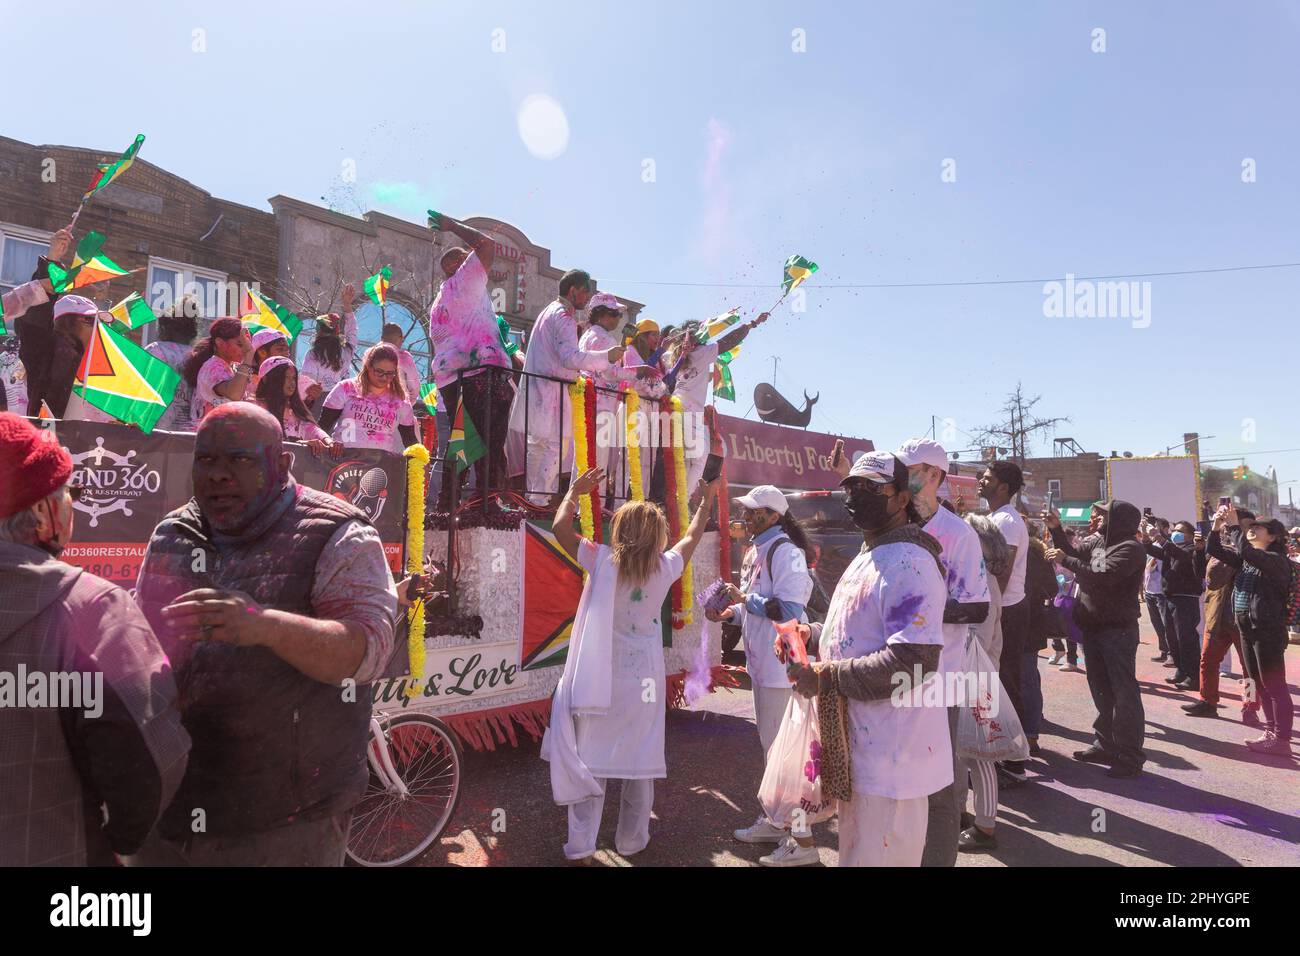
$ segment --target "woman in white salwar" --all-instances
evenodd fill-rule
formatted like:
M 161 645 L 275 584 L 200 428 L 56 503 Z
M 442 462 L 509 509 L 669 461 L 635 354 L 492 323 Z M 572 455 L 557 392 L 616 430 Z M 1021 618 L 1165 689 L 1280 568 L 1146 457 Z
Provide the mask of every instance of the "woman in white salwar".
M 700 503 L 683 538 L 667 550 L 668 523 L 659 505 L 645 501 L 625 503 L 613 516 L 609 546 L 596 544 L 574 531 L 578 498 L 596 488 L 606 477 L 600 469 L 588 470 L 572 483 L 557 511 L 553 526 L 557 541 L 586 571 L 587 577 L 573 626 L 565 668 L 553 699 L 550 725 L 543 740 L 542 757 L 549 761 L 555 803 L 568 807 L 568 839 L 563 850 L 568 861 L 589 864 L 596 848 L 608 779 L 623 779 L 615 850 L 626 858 L 647 847 L 655 779 L 665 778 L 664 735 L 666 698 L 661 616 L 663 602 L 702 538 L 718 484 L 700 482 Z

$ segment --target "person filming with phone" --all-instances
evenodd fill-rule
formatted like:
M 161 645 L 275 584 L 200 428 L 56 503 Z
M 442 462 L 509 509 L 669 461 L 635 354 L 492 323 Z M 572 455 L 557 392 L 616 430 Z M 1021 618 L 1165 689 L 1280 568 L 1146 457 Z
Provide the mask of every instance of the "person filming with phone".
M 1261 736 L 1245 743 L 1252 752 L 1289 757 L 1293 726 L 1293 710 L 1285 673 L 1284 654 L 1287 645 L 1286 614 L 1294 570 L 1286 551 L 1286 530 L 1278 519 L 1256 520 L 1244 534 L 1236 535 L 1237 550 L 1226 547 L 1223 539 L 1226 529 L 1236 529 L 1240 522 L 1238 512 L 1229 504 L 1218 509 L 1213 521 L 1208 543 L 1208 554 L 1237 570 L 1232 593 L 1232 607 L 1240 634 L 1246 671 L 1260 701 L 1265 726 Z

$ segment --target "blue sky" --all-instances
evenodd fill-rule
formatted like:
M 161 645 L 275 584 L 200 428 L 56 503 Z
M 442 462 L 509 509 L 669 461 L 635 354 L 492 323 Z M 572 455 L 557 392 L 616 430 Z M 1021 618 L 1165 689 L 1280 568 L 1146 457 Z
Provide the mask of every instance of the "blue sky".
M 821 264 L 799 316 L 784 307 L 750 339 L 735 366 L 740 415 L 779 354 L 778 387 L 791 398 L 820 391 L 813 427 L 857 434 L 889 447 L 948 416 L 966 433 L 989 421 L 1018 379 L 1086 450 L 1152 453 L 1194 430 L 1209 436 L 1203 456 L 1245 453 L 1256 471 L 1275 464 L 1283 481 L 1300 477 L 1300 452 L 1264 453 L 1300 447 L 1294 368 L 1300 268 L 1151 279 L 1151 325 L 1137 329 L 1128 318 L 1047 318 L 1041 284 L 859 290 L 835 286 L 1146 273 L 1300 261 L 1299 3 L 549 3 L 235 3 L 67 4 L 64 23 L 95 21 L 94 37 L 66 33 L 52 46 L 50 16 L 37 5 L 4 3 L 9 96 L 3 133 L 23 140 L 119 149 L 144 130 L 144 157 L 222 197 L 263 208 L 274 193 L 420 219 L 427 204 L 456 216 L 489 215 L 515 223 L 566 267 L 587 267 L 605 288 L 641 301 L 661 323 L 772 304 L 784 258 L 795 251 Z M 549 96 L 564 110 L 570 135 L 560 156 L 540 159 L 522 141 L 516 114 L 531 95 Z M 357 161 L 356 185 L 339 181 L 344 159 Z M 102 92 L 92 108 L 76 108 L 90 86 Z M 956 160 L 956 182 L 941 181 L 941 163 Z M 1255 160 L 1257 181 L 1242 183 L 1244 158 Z M 1092 52 L 1094 28 L 1105 29 L 1106 52 Z M 792 30 L 805 30 L 806 52 L 793 52 Z M 205 30 L 206 52 L 194 52 L 193 30 Z M 643 160 L 654 160 L 655 182 L 643 182 Z M 504 31 L 505 52 L 492 51 L 495 29 Z M 94 69 L 74 68 L 79 46 Z

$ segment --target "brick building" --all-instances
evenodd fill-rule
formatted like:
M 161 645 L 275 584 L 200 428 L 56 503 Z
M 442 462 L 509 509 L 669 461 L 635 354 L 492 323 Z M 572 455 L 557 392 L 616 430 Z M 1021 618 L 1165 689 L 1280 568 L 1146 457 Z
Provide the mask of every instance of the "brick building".
M 408 330 L 406 346 L 420 360 L 428 357 L 427 314 L 443 276 L 435 265 L 442 252 L 461 241 L 454 235 L 373 211 L 358 218 L 278 194 L 269 200 L 270 212 L 221 199 L 139 157 L 125 176 L 95 195 L 77 220 L 76 239 L 92 228 L 106 234 L 105 254 L 122 267 L 140 271 L 87 290 L 102 305 L 111 305 L 135 290 L 159 311 L 183 294 L 195 295 L 205 318 L 236 314 L 242 285 L 254 285 L 298 314 L 305 322 L 297 350 L 300 359 L 311 339 L 314 316 L 339 308 L 339 291 L 348 280 L 358 286 L 357 318 L 362 346 L 378 341 L 384 317 Z M 65 146 L 33 145 L 0 136 L 0 287 L 5 291 L 29 279 L 53 232 L 68 224 L 98 164 L 117 159 L 120 154 Z M 495 219 L 476 217 L 466 221 L 490 235 L 498 244 L 489 283 L 494 306 L 521 336 L 555 295 L 565 269 L 551 264 L 551 250 L 533 243 L 519 228 Z M 385 316 L 359 292 L 363 280 L 384 265 L 393 267 L 393 281 Z M 633 323 L 644 305 L 620 296 Z M 157 327 L 144 326 L 143 341 L 149 342 Z
M 307 316 L 337 308 L 337 292 L 347 280 L 359 286 L 363 278 L 387 264 L 394 269 L 389 303 L 382 318 L 378 308 L 367 301 L 356 308 L 362 346 L 377 342 L 384 319 L 408 329 L 407 346 L 422 367 L 429 353 L 426 327 L 429 308 L 443 279 L 436 262 L 447 249 L 464 244 L 457 236 L 373 211 L 355 217 L 278 194 L 269 200 L 279 227 L 279 271 L 277 277 L 286 304 Z M 559 281 L 566 269 L 551 265 L 551 251 L 535 244 L 518 227 L 487 217 L 471 217 L 464 221 L 492 237 L 496 244 L 488 288 L 495 309 L 520 333 L 530 328 L 539 312 L 558 295 Z M 628 309 L 629 321 L 634 322 L 643 304 L 619 296 Z
M 76 239 L 93 229 L 106 235 L 105 254 L 124 268 L 141 271 L 88 289 L 101 305 L 110 305 L 134 291 L 144 293 L 156 309 L 166 308 L 179 294 L 195 294 L 205 318 L 232 314 L 240 283 L 262 281 L 269 295 L 276 296 L 279 238 L 275 217 L 270 213 L 215 197 L 188 181 L 138 158 L 124 177 L 96 194 L 77 220 Z M 32 145 L 0 136 L 0 285 L 5 291 L 30 278 L 39 256 L 45 253 L 50 236 L 70 220 L 98 163 L 117 159 L 120 153 L 61 146 Z

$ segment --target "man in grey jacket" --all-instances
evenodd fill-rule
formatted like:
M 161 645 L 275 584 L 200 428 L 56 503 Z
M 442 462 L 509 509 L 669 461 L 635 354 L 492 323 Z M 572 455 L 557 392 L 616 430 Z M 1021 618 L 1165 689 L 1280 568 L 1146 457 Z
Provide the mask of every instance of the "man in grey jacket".
M 71 457 L 51 436 L 15 415 L 0 412 L 0 604 L 0 867 L 34 865 L 112 865 L 115 856 L 131 855 L 140 847 L 182 780 L 191 743 L 176 709 L 176 688 L 168 661 L 145 619 L 126 591 L 57 558 L 72 536 Z

